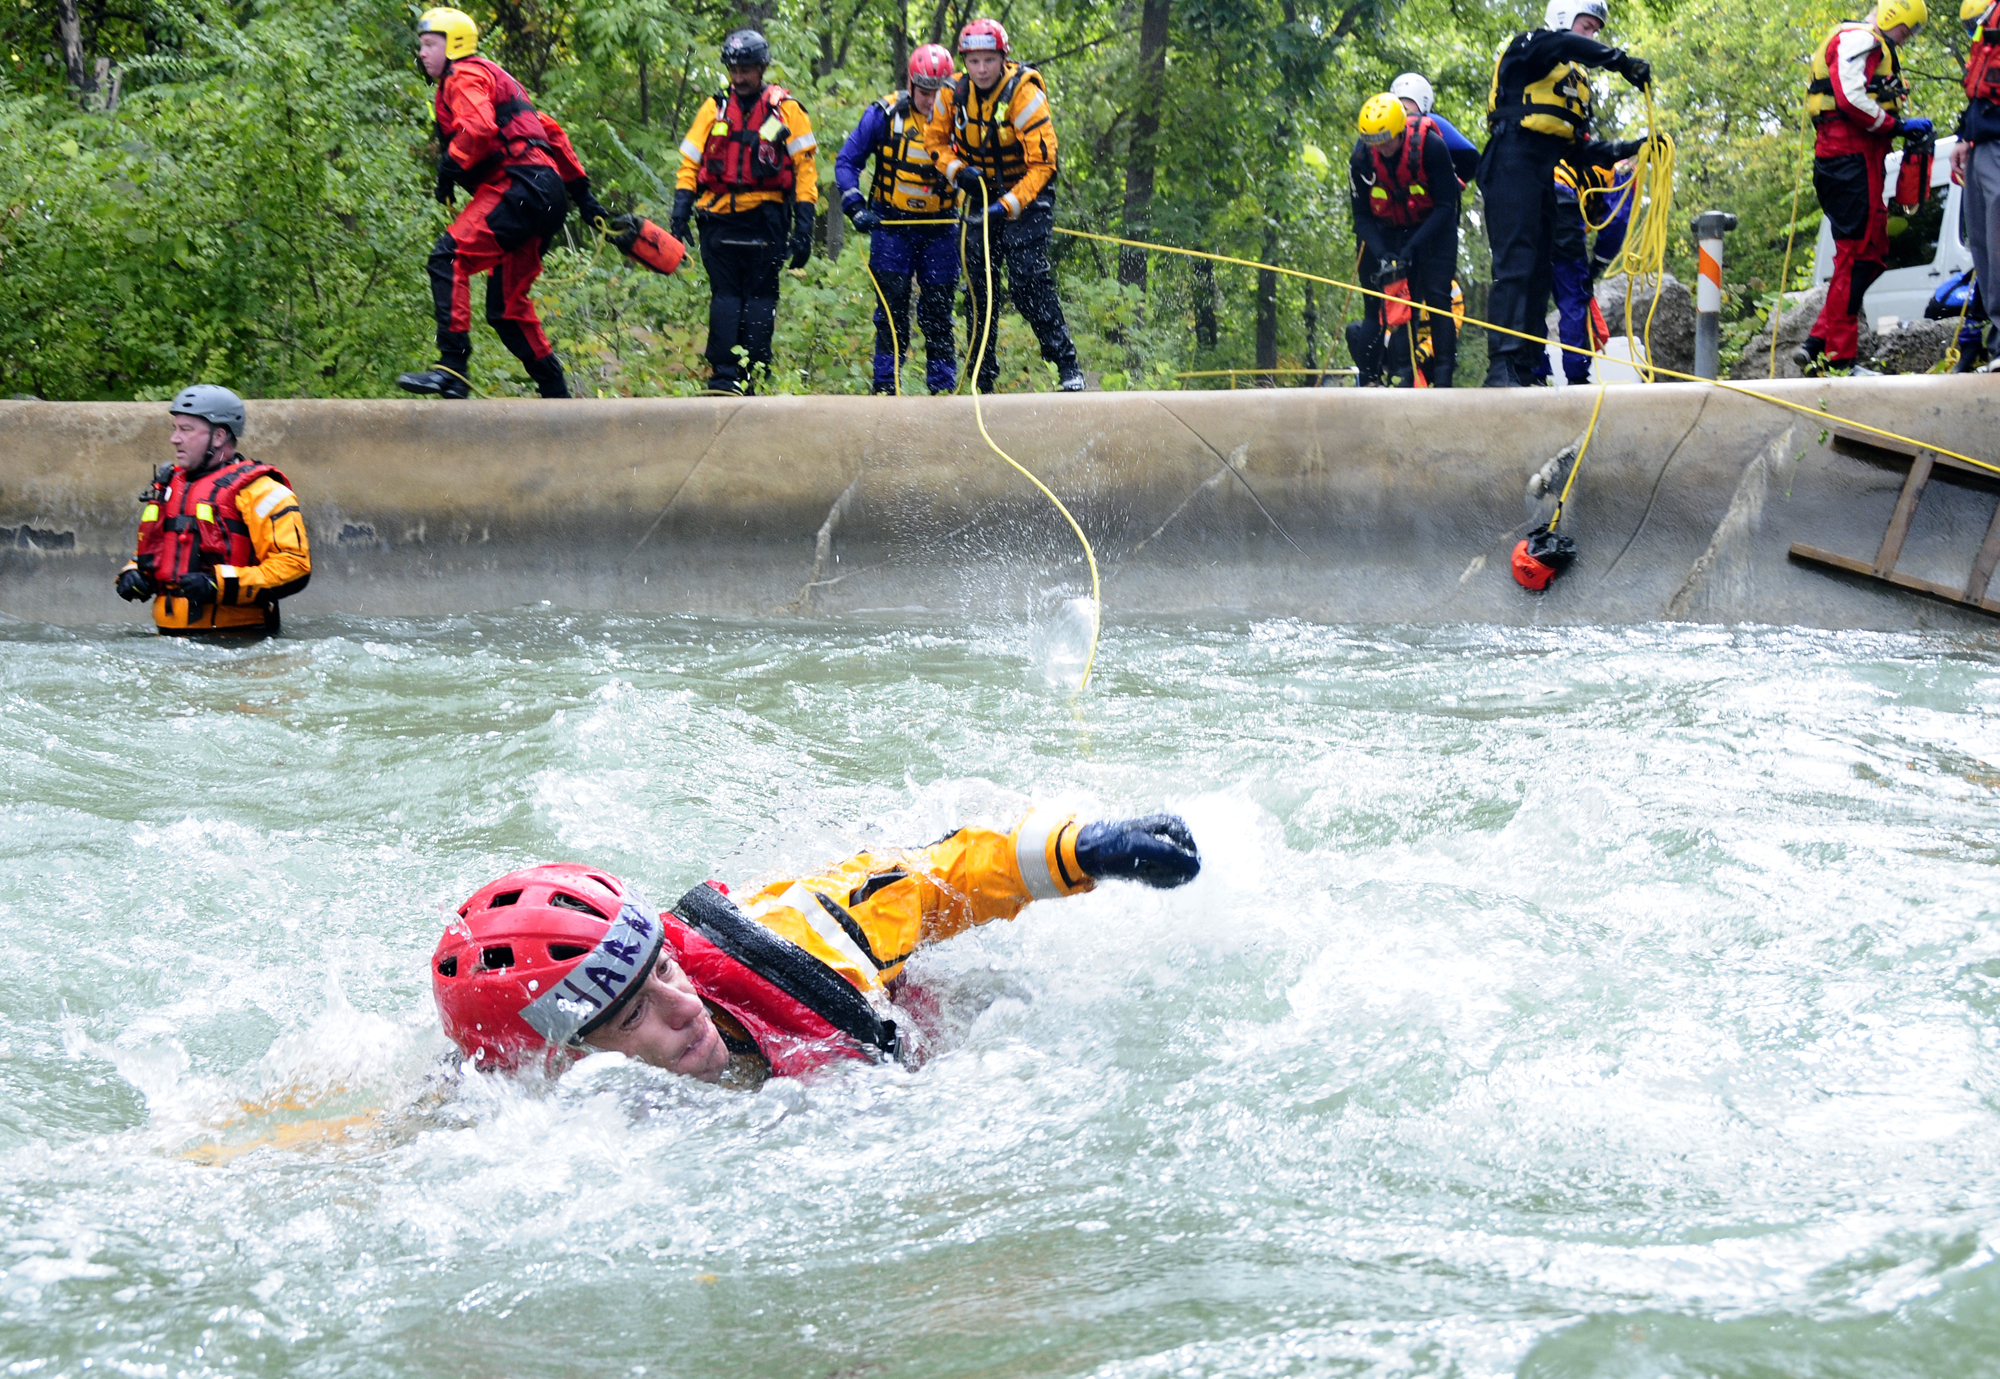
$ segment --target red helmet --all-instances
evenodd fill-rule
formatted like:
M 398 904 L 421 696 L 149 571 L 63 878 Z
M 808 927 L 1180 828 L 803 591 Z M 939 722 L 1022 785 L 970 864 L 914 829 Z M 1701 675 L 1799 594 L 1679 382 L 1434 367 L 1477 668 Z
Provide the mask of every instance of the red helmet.
M 466 1056 L 485 1068 L 516 1068 L 539 1050 L 574 1049 L 644 985 L 663 945 L 664 929 L 656 913 L 630 887 L 604 872 L 561 862 L 516 871 L 487 884 L 468 900 L 441 938 L 431 961 L 434 994 L 446 1033 Z
M 983 17 L 972 20 L 961 30 L 958 43 L 958 52 L 994 51 L 1004 55 L 1011 50 L 1008 37 L 1003 26 L 996 20 Z
M 954 69 L 954 62 L 951 54 L 939 44 L 925 44 L 916 49 L 907 66 L 911 86 L 935 90 L 951 79 Z

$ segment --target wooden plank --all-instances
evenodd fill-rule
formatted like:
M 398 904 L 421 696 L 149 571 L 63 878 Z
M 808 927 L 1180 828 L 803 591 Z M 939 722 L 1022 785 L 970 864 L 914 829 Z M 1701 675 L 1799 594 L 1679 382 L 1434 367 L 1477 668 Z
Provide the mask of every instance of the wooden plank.
M 1836 453 L 1893 468 L 1908 464 L 1920 454 L 1929 453 L 1938 469 L 1949 471 L 1949 477 L 1976 481 L 1975 486 L 2000 489 L 2000 473 L 1928 451 L 1923 448 L 1854 432 L 1835 426 L 1827 446 Z
M 1878 575 L 1873 567 L 1867 562 L 1799 543 L 1793 543 L 1789 550 L 1790 557 L 1823 565 L 1847 573 L 1878 580 L 1896 587 L 1937 599 L 1953 605 L 2000 616 L 2000 602 L 1988 597 L 1972 600 L 1965 598 L 1960 590 L 1901 573 Z
M 1933 467 L 1933 458 L 1927 453 L 1914 458 L 1875 561 L 1873 573 L 1879 577 L 1886 577 L 1894 570 L 1923 492 L 1929 481 Z
M 1963 597 L 1970 602 L 1982 602 L 1985 598 L 1996 566 L 2000 566 L 2000 505 L 1996 505 L 1996 510 L 1983 543 L 1973 565 Z

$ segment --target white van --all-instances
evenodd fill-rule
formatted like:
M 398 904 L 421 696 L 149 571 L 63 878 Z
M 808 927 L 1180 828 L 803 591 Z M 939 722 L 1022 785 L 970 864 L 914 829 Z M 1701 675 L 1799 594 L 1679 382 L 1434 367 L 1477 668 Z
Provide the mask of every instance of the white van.
M 1900 206 L 1892 206 L 1889 222 L 1890 248 L 1887 269 L 1866 292 L 1861 315 L 1864 326 L 1874 327 L 1885 317 L 1894 317 L 1905 323 L 1923 319 L 1926 306 L 1943 278 L 1971 267 L 1971 257 L 1962 240 L 1960 214 L 1961 189 L 1950 181 L 1949 164 L 1956 137 L 1939 138 L 1932 168 L 1930 197 L 1914 214 L 1905 216 Z M 1831 278 L 1835 252 L 1830 224 L 1822 219 L 1815 256 L 1815 286 L 1825 285 Z M 1892 196 L 1903 156 L 1899 150 L 1889 155 L 1885 175 L 1885 200 Z

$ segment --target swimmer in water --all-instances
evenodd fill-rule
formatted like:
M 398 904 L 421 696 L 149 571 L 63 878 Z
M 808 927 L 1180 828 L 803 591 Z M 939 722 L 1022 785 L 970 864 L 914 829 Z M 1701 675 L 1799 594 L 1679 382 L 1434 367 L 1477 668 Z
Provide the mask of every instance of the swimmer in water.
M 611 1051 L 705 1081 L 753 1085 L 767 1075 L 796 1076 L 844 1059 L 891 1060 L 909 1053 L 889 1002 L 907 961 L 918 949 L 993 920 L 1010 919 L 1032 901 L 1081 894 L 1105 879 L 1130 879 L 1158 888 L 1179 887 L 1200 873 L 1200 855 L 1185 821 L 1172 814 L 1091 823 L 1037 810 L 1010 833 L 966 827 L 921 850 L 860 854 L 816 876 L 776 881 L 737 901 L 712 881 L 696 887 L 658 914 L 628 884 L 600 870 L 576 864 L 546 864 L 511 873 L 484 886 L 462 906 L 432 955 L 432 981 L 445 1031 L 474 1067 L 497 1071 L 535 1066 L 555 1074 L 591 1050 Z

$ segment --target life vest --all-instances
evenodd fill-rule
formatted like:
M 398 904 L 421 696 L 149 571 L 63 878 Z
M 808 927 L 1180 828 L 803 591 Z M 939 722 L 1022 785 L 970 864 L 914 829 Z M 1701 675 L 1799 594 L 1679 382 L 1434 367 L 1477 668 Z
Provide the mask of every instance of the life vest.
M 1592 119 L 1592 89 L 1583 69 L 1572 63 L 1558 62 L 1545 75 L 1516 92 L 1501 93 L 1500 72 L 1512 45 L 1531 35 L 1522 35 L 1506 45 L 1496 59 L 1489 90 L 1488 110 L 1489 128 L 1497 128 L 1506 123 L 1517 123 L 1521 129 L 1572 141 L 1590 132 Z
M 911 99 L 906 91 L 883 96 L 881 104 L 888 121 L 888 133 L 875 149 L 875 169 L 871 185 L 870 199 L 878 206 L 910 214 L 949 213 L 957 206 L 957 191 L 941 177 L 924 144 L 925 120 L 914 114 Z
M 970 73 L 961 76 L 953 86 L 954 148 L 959 157 L 979 171 L 990 187 L 1009 188 L 1026 176 L 1027 164 L 1019 136 L 1027 130 L 1017 130 L 1009 113 L 1017 89 L 1025 81 L 1036 89 L 1041 103 L 1041 120 L 1030 122 L 1029 130 L 1048 120 L 1046 87 L 1037 69 L 1023 64 L 1012 64 L 994 93 L 982 118 L 971 117 L 968 108 L 974 94 Z
M 901 1050 L 895 1022 L 884 1019 L 855 987 L 811 954 L 758 923 L 719 890 L 705 883 L 688 891 L 662 919 L 677 962 L 704 1000 L 728 1014 L 747 1032 L 775 1076 L 797 1076 L 837 1061 L 895 1059 Z
M 782 86 L 766 85 L 746 113 L 732 125 L 734 93 L 727 87 L 715 96 L 716 116 L 707 135 L 697 175 L 697 189 L 706 192 L 778 191 L 790 196 L 796 175 L 788 145 L 792 134 L 780 112 L 781 104 L 792 97 Z
M 546 129 L 524 89 L 503 67 L 487 58 L 476 54 L 454 60 L 453 66 L 473 64 L 491 75 L 495 87 L 494 116 L 500 139 L 500 148 L 465 173 L 464 183 L 470 188 L 488 180 L 504 166 L 534 158 L 529 150 L 539 150 L 545 158 L 551 147 Z M 437 123 L 440 147 L 445 147 L 456 130 L 445 129 L 445 83 L 441 80 L 434 98 L 434 114 Z
M 135 564 L 162 588 L 173 585 L 190 572 L 211 570 L 218 565 L 247 566 L 260 561 L 236 501 L 243 488 L 267 474 L 289 487 L 286 477 L 272 466 L 240 458 L 189 481 L 181 469 L 170 465 L 164 482 L 157 480 L 142 509 Z
M 1436 130 L 1429 116 L 1420 116 L 1405 133 L 1400 150 L 1393 164 L 1384 159 L 1378 146 L 1369 149 L 1372 166 L 1369 208 L 1375 216 L 1391 225 L 1408 228 L 1420 224 L 1429 214 L 1434 204 L 1432 194 L 1423 183 L 1422 147 L 1425 139 Z
M 1845 20 L 1836 25 L 1814 53 L 1806 104 L 1807 110 L 1815 125 L 1827 119 L 1842 118 L 1834 91 L 1833 72 L 1839 40 L 1846 33 L 1857 30 L 1865 31 L 1884 56 L 1874 76 L 1868 80 L 1866 88 L 1890 115 L 1896 114 L 1899 100 L 1906 92 L 1900 73 L 1900 62 L 1897 47 L 1862 21 Z
M 2000 101 L 2000 2 L 1992 5 L 1980 16 L 1972 33 L 1964 80 L 1964 89 L 1969 99 Z

